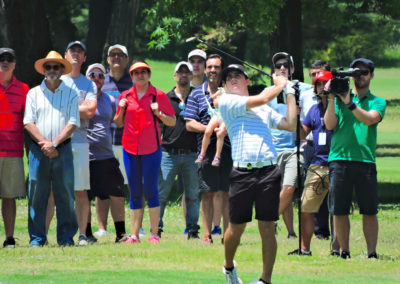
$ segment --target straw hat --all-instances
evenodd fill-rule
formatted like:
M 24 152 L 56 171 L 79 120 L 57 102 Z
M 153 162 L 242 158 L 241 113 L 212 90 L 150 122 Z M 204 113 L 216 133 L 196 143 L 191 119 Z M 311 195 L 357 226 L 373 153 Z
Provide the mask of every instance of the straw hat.
M 63 74 L 68 74 L 72 71 L 72 67 L 70 63 L 61 56 L 58 52 L 54 51 L 50 51 L 45 58 L 40 59 L 35 62 L 34 66 L 36 71 L 41 74 L 44 75 L 44 70 L 43 65 L 48 62 L 56 62 L 61 64 L 64 66 L 64 70 Z

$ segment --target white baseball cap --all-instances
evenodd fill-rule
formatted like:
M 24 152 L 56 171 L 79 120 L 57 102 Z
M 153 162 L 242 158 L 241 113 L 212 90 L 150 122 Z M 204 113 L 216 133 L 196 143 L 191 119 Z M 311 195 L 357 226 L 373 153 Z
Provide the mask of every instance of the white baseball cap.
M 192 71 L 193 73 L 193 68 L 191 64 L 190 63 L 185 61 L 182 61 L 178 63 L 175 68 L 174 72 L 176 73 L 181 67 L 182 66 L 187 66 L 187 67 L 191 73 Z
M 107 55 L 109 56 L 111 51 L 114 49 L 120 49 L 126 56 L 130 56 L 128 54 L 127 48 L 124 46 L 119 44 L 115 44 L 115 45 L 109 47 Z
M 205 61 L 207 57 L 206 51 L 205 53 L 204 51 L 199 49 L 194 49 L 196 50 L 192 50 L 188 55 L 188 61 L 191 57 L 196 56 L 198 56 L 204 59 Z
M 99 63 L 95 63 L 90 65 L 89 65 L 86 72 L 86 76 L 90 76 L 89 75 L 94 68 L 98 68 L 104 73 L 106 73 L 105 67 L 101 64 Z

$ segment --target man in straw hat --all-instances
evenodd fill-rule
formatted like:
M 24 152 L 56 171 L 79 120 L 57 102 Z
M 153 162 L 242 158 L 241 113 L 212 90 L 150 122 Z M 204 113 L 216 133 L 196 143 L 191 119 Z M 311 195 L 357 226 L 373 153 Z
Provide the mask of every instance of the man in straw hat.
M 47 242 L 45 226 L 46 218 L 46 206 L 50 191 L 53 190 L 57 211 L 57 241 L 59 245 L 74 245 L 73 237 L 77 231 L 77 221 L 74 206 L 74 182 L 73 161 L 71 143 L 71 135 L 80 124 L 77 92 L 64 84 L 60 79 L 61 75 L 70 73 L 72 69 L 71 64 L 55 51 L 50 51 L 45 58 L 37 60 L 34 66 L 36 71 L 45 76 L 43 82 L 28 92 L 24 120 L 25 128 L 33 139 L 29 156 L 29 192 L 28 196 L 29 204 L 28 226 L 31 247 L 44 246 Z

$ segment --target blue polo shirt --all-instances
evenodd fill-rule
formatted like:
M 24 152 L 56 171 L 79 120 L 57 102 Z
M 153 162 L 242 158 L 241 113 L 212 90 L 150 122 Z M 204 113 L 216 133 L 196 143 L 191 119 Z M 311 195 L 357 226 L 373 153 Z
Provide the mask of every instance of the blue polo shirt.
M 127 70 L 118 82 L 112 77 L 111 77 L 109 73 L 106 75 L 104 84 L 101 91 L 110 96 L 111 102 L 114 104 L 118 104 L 120 95 L 122 92 L 129 89 L 134 85 L 130 76 Z M 113 122 L 111 126 L 112 145 L 121 145 L 122 138 L 123 128 L 117 128 Z
M 317 104 L 312 106 L 307 114 L 306 118 L 303 120 L 302 124 L 306 126 L 311 129 L 313 135 L 314 143 L 313 152 L 313 156 L 311 162 L 313 164 L 317 164 L 323 166 L 328 166 L 328 156 L 330 151 L 331 141 L 333 131 L 327 130 L 324 121 L 324 117 L 326 110 L 323 106 L 322 101 Z M 325 145 L 319 145 L 320 133 L 326 133 L 326 141 Z

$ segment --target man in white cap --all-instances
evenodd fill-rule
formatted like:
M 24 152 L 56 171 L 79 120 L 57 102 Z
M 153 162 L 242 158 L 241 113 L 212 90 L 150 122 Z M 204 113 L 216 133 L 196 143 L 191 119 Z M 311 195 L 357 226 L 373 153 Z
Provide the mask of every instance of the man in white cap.
M 26 96 L 29 89 L 28 85 L 17 80 L 13 73 L 15 69 L 16 59 L 14 50 L 10 48 L 0 48 L 0 197 L 2 200 L 2 213 L 6 238 L 3 244 L 4 247 L 11 248 L 15 247 L 15 240 L 13 236 L 16 216 L 16 203 L 15 198 L 26 196 L 26 194 L 23 159 L 24 151 L 23 152 L 24 135 L 22 122 L 24 113 Z
M 32 139 L 29 157 L 29 191 L 28 198 L 29 204 L 28 227 L 31 247 L 43 246 L 47 243 L 46 226 L 46 205 L 51 189 L 53 190 L 57 211 L 57 241 L 59 245 L 74 245 L 73 237 L 77 230 L 77 221 L 74 206 L 74 181 L 73 160 L 71 142 L 71 136 L 80 124 L 77 92 L 68 86 L 60 79 L 61 75 L 70 73 L 72 69 L 71 64 L 55 51 L 50 51 L 46 57 L 35 62 L 35 68 L 38 73 L 42 74 L 46 77 L 41 84 L 28 92 L 24 120 L 25 127 Z
M 194 162 L 196 159 L 196 133 L 187 131 L 184 116 L 188 97 L 193 88 L 189 85 L 193 77 L 193 68 L 191 64 L 182 60 L 176 65 L 173 76 L 177 84 L 167 95 L 177 118 L 176 125 L 171 127 L 165 126 L 163 128 L 162 135 L 163 139 L 162 150 L 161 171 L 159 181 L 160 214 L 159 231 L 160 236 L 163 229 L 163 217 L 168 197 L 170 193 L 175 180 L 178 174 L 181 176 L 185 199 L 186 209 L 186 229 L 188 233 L 188 239 L 199 239 L 198 233 L 199 227 L 197 223 L 199 216 L 199 193 L 197 167 Z
M 188 53 L 188 60 L 193 67 L 193 78 L 191 82 L 191 85 L 195 88 L 199 86 L 204 83 L 205 79 L 205 71 L 207 55 L 203 50 L 197 49 L 195 49 Z
M 121 93 L 126 90 L 130 89 L 133 85 L 132 80 L 127 70 L 129 59 L 128 51 L 126 47 L 120 44 L 116 44 L 109 47 L 107 54 L 107 62 L 109 66 L 109 71 L 106 75 L 102 91 L 106 94 L 110 96 L 111 102 L 117 104 Z M 122 153 L 122 148 L 121 144 L 123 128 L 117 128 L 114 122 L 111 126 L 112 145 L 115 156 L 119 163 L 121 172 L 124 178 L 124 183 L 127 187 L 128 181 L 126 176 Z M 99 230 L 94 233 L 97 237 L 100 237 L 108 234 L 107 230 L 107 219 L 110 206 L 110 200 L 98 200 L 95 205 L 98 206 L 98 214 Z

